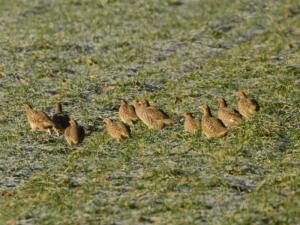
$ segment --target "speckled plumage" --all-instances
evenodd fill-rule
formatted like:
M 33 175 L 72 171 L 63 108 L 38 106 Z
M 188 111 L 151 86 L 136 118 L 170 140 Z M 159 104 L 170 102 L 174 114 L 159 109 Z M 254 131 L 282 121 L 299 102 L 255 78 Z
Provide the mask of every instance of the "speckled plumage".
M 203 134 L 209 139 L 214 138 L 222 137 L 222 136 L 226 135 L 227 131 L 226 126 L 225 128 L 221 121 L 214 117 L 212 115 L 208 106 L 206 105 L 204 105 L 199 108 L 202 110 L 203 114 L 201 121 L 201 126 Z
M 73 119 L 72 118 L 69 122 L 69 126 L 66 128 L 64 132 L 64 136 L 68 144 L 72 146 L 75 145 L 80 144 L 83 140 L 85 136 L 85 132 L 83 127 L 79 126 L 75 120 Z
M 63 113 L 62 108 L 62 104 L 59 102 L 57 102 L 55 106 L 55 113 L 52 118 L 52 119 L 56 126 L 59 131 L 63 131 L 69 126 L 69 122 L 70 120 L 69 116 Z
M 244 92 L 240 91 L 236 93 L 239 98 L 238 105 L 238 109 L 240 114 L 247 119 L 254 115 L 259 111 L 259 106 L 255 99 L 248 98 Z
M 120 118 L 122 122 L 131 126 L 135 125 L 134 124 L 138 119 L 137 115 L 136 114 L 135 109 L 132 105 L 128 104 L 125 100 L 121 100 L 121 105 L 120 103 L 119 111 L 118 113 Z
M 243 119 L 241 115 L 235 110 L 228 107 L 227 106 L 226 102 L 223 98 L 219 98 L 221 99 L 218 99 L 219 107 L 218 114 L 218 118 L 222 121 L 224 125 L 228 128 L 234 127 L 240 125 L 243 121 Z
M 25 106 L 25 110 L 27 118 L 28 121 L 33 132 L 34 131 L 46 131 L 51 134 L 51 130 L 54 130 L 58 135 L 58 131 L 54 123 L 50 117 L 45 113 L 41 111 L 34 110 L 31 105 L 30 105 L 26 103 Z
M 159 130 L 163 129 L 166 125 L 174 125 L 174 120 L 170 119 L 168 115 L 162 111 L 151 106 L 150 105 L 148 101 L 144 99 L 143 98 L 140 102 L 136 102 L 136 101 L 133 103 L 136 110 L 137 115 L 148 128 L 152 129 Z
M 121 122 L 116 122 L 111 119 L 107 118 L 105 120 L 104 118 L 105 125 L 106 123 L 106 128 L 108 133 L 112 138 L 117 139 L 118 142 L 122 142 L 120 141 L 125 138 L 129 138 L 130 136 L 130 129 L 127 127 Z
M 201 126 L 201 123 L 199 119 L 195 119 L 191 113 L 190 112 L 186 112 L 183 114 L 184 118 L 184 130 L 187 132 L 194 134 L 199 130 L 200 130 Z

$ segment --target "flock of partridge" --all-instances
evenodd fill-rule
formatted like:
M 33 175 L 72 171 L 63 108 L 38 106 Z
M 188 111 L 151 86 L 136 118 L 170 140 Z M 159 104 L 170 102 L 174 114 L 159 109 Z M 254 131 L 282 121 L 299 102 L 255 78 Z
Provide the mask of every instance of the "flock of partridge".
M 254 99 L 248 98 L 244 92 L 240 91 L 236 93 L 239 98 L 237 111 L 228 107 L 224 99 L 219 99 L 218 102 L 219 103 L 218 118 L 214 117 L 211 113 L 208 105 L 203 105 L 199 107 L 203 113 L 201 120 L 195 119 L 190 112 L 185 112 L 183 115 L 185 120 L 184 123 L 184 131 L 194 134 L 201 129 L 203 133 L 208 139 L 221 137 L 225 135 L 230 128 L 240 125 L 244 120 L 254 115 L 259 109 L 259 105 Z M 133 101 L 132 105 L 128 104 L 125 100 L 121 100 L 121 103 L 118 114 L 122 122 L 118 122 L 108 118 L 104 119 L 107 131 L 111 137 L 116 139 L 119 143 L 122 139 L 130 137 L 130 126 L 132 126 L 140 119 L 149 129 L 160 130 L 169 125 L 174 125 L 174 121 L 165 113 L 161 110 L 151 106 L 146 99 L 142 99 L 139 101 Z M 70 119 L 69 116 L 62 111 L 62 106 L 60 102 L 56 103 L 55 113 L 51 119 L 45 112 L 34 110 L 29 104 L 25 103 L 25 109 L 28 121 L 31 127 L 32 131 L 47 131 L 51 134 L 52 129 L 58 136 L 63 132 L 66 140 L 69 145 L 77 145 L 83 141 L 85 134 L 83 127 L 77 124 L 77 123 L 74 119 Z

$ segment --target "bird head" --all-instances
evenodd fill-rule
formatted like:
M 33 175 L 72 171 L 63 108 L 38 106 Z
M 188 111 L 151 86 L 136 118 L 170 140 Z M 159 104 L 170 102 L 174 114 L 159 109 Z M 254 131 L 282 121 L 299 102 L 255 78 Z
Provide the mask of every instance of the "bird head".
M 126 100 L 124 99 L 120 99 L 120 104 L 123 105 L 127 104 Z
M 27 102 L 24 103 L 25 110 L 31 110 L 32 108 L 32 106 Z
M 133 100 L 132 103 L 132 104 L 135 108 L 139 106 L 139 102 L 137 100 Z
M 204 105 L 199 106 L 200 110 L 202 111 L 204 115 L 211 115 L 210 109 L 208 105 L 204 104 Z
M 184 118 L 191 118 L 192 117 L 192 113 L 188 112 L 185 112 L 183 115 Z
M 112 120 L 110 118 L 106 118 L 103 120 L 105 124 L 108 124 L 112 122 Z
M 222 107 L 226 107 L 226 102 L 224 98 L 220 98 L 219 97 L 218 102 L 220 109 Z
M 246 96 L 246 95 L 243 91 L 239 91 L 235 94 L 240 98 L 245 98 Z
M 146 107 L 150 106 L 149 101 L 144 98 L 141 98 L 140 102 L 139 100 L 140 105 L 144 106 L 148 106 Z

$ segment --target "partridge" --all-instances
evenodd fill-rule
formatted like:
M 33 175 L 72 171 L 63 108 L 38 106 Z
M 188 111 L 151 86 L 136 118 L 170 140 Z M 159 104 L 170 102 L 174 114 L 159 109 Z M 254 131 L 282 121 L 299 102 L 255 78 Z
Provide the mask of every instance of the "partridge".
M 226 127 L 224 127 L 221 121 L 214 117 L 212 115 L 208 106 L 209 105 L 207 105 L 200 106 L 201 111 L 202 109 L 203 115 L 201 121 L 201 126 L 203 134 L 209 139 L 214 138 L 222 137 L 222 136 L 226 135 L 227 131 Z
M 26 103 L 25 106 L 25 110 L 27 118 L 28 121 L 33 132 L 34 131 L 47 131 L 50 135 L 51 133 L 51 131 L 53 130 L 55 131 L 57 135 L 59 135 L 58 131 L 54 123 L 49 116 L 45 113 L 41 111 L 34 110 L 30 104 Z
M 131 137 L 130 136 L 130 129 L 126 127 L 123 123 L 119 122 L 116 122 L 109 118 L 105 118 L 104 121 L 105 122 L 107 131 L 110 136 L 115 139 L 120 143 L 122 139 Z
M 68 144 L 71 146 L 79 144 L 82 142 L 85 136 L 85 132 L 83 127 L 78 125 L 76 121 L 74 119 L 70 119 L 69 124 L 69 126 L 65 129 L 64 134 L 64 136 Z
M 137 117 L 140 119 L 144 110 L 144 108 L 147 106 L 144 106 L 139 102 L 135 100 L 132 102 L 133 107 L 134 106 Z
M 152 129 L 159 130 L 163 129 L 166 125 L 173 125 L 174 123 L 172 119 L 170 119 L 168 115 L 162 111 L 151 106 L 150 105 L 148 101 L 144 99 L 143 99 L 139 102 L 134 102 L 134 106 L 136 110 L 137 116 L 141 119 L 144 124 L 148 126 L 148 128 Z
M 245 93 L 242 91 L 237 92 L 237 94 L 239 98 L 238 105 L 238 109 L 240 114 L 247 119 L 256 114 L 258 110 L 259 112 L 259 106 L 257 102 L 253 99 L 247 97 Z
M 224 125 L 228 128 L 234 127 L 239 125 L 243 122 L 243 118 L 242 117 L 237 111 L 227 107 L 226 101 L 222 98 L 220 98 L 219 100 L 218 98 L 219 107 L 218 114 L 218 118 L 222 121 Z
M 187 112 L 186 111 L 183 115 L 185 120 L 184 123 L 184 130 L 187 132 L 194 134 L 199 130 L 200 130 L 201 126 L 201 124 L 200 120 L 194 118 L 192 114 L 193 113 Z
M 131 126 L 135 125 L 134 124 L 138 119 L 137 114 L 136 116 L 135 108 L 131 105 L 129 104 L 124 100 L 122 98 L 118 113 L 120 118 L 122 122 Z
M 57 102 L 55 106 L 55 113 L 52 118 L 52 119 L 56 126 L 59 131 L 64 131 L 69 125 L 70 118 L 69 117 L 67 114 L 63 113 L 62 109 L 62 105 L 61 102 Z

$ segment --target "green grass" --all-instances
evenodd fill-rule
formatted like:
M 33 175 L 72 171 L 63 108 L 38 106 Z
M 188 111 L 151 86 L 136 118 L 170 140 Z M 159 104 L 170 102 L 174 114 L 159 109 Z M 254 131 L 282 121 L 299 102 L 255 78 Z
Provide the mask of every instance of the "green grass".
M 298 224 L 300 220 L 300 75 L 299 53 L 300 43 L 300 5 L 294 0 L 269 1 L 251 0 L 182 0 L 182 4 L 174 5 L 158 0 L 145 1 L 123 0 L 54 0 L 12 1 L 0 0 L 0 194 L 0 224 L 209 224 L 214 225 L 225 224 Z M 183 133 L 182 112 L 191 111 L 200 117 L 197 106 L 208 103 L 216 114 L 216 98 L 225 97 L 232 107 L 236 107 L 235 92 L 241 89 L 256 97 L 261 106 L 259 114 L 221 139 L 209 141 L 199 133 L 193 136 Z M 149 98 L 155 106 L 160 107 L 176 120 L 177 125 L 159 132 L 148 130 L 141 122 L 133 128 L 133 137 L 119 145 L 105 133 L 102 118 L 109 116 L 117 118 L 117 110 L 120 98 L 132 100 L 143 96 Z M 32 133 L 26 120 L 22 103 L 29 101 L 36 107 L 52 114 L 57 95 L 63 99 L 65 110 L 91 133 L 73 152 L 62 138 L 40 133 Z M 96 62 L 92 66 L 86 62 L 90 57 Z

